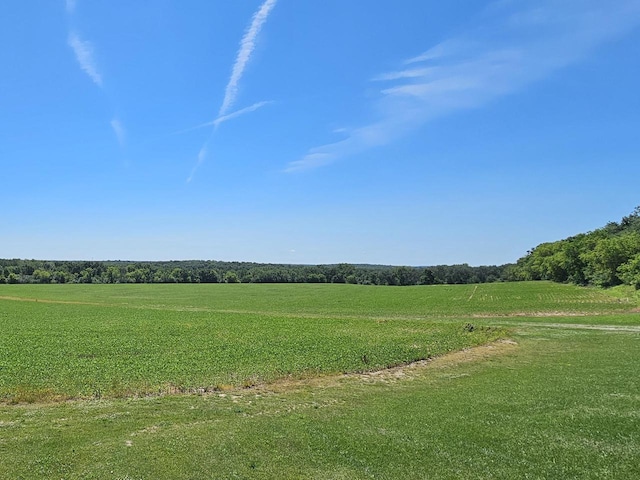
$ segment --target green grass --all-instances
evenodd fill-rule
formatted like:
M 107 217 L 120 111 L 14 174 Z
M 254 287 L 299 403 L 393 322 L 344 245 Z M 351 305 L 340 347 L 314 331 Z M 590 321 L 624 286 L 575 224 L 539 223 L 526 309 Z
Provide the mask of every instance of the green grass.
M 72 402 L 63 404 L 10 406 L 0 408 L 0 478 L 374 478 L 535 478 L 626 479 L 640 476 L 640 400 L 638 382 L 640 335 L 630 334 L 536 329 L 527 335 L 514 334 L 519 345 L 498 355 L 462 362 L 437 362 L 407 379 L 368 381 L 350 377 L 325 385 L 301 385 L 269 391 L 243 390 L 230 393 L 121 400 Z
M 279 378 L 378 369 L 419 360 L 490 341 L 505 334 L 497 327 L 477 328 L 470 332 L 464 329 L 465 321 L 443 323 L 420 320 L 401 320 L 387 321 L 363 317 L 347 318 L 318 317 L 310 318 L 269 314 L 247 314 L 153 308 L 34 302 L 3 300 L 0 306 L 0 401 L 16 402 L 154 394 L 178 391 L 214 390 L 272 381 Z
M 0 406 L 0 478 L 343 478 L 347 479 L 442 478 L 640 478 L 640 317 L 635 299 L 624 292 L 610 292 L 544 283 L 396 288 L 321 285 L 246 285 L 0 286 L 0 297 L 21 297 L 30 301 L 0 300 L 0 388 L 6 403 Z M 425 366 L 378 374 L 330 375 L 334 372 L 370 370 L 507 336 L 515 341 L 435 358 Z M 137 397 L 131 393 L 187 390 L 192 386 L 222 387 L 213 392 Z M 92 398 L 40 403 L 57 397 Z M 251 388 L 241 387 L 256 381 L 274 382 Z M 461 328 L 468 322 L 477 326 L 472 333 Z M 20 399 L 36 402 L 12 404 Z

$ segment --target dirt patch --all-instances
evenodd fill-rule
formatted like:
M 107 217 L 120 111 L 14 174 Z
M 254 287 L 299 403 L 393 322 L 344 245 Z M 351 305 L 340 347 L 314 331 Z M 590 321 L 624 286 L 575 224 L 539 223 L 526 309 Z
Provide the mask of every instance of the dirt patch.
M 592 330 L 616 332 L 635 333 L 640 333 L 640 326 L 628 325 L 601 325 L 579 324 L 551 323 L 528 323 L 509 324 L 512 326 L 515 325 L 519 326 L 566 329 L 573 329 Z
M 335 375 L 326 375 L 303 379 L 282 379 L 268 384 L 258 385 L 245 390 L 249 390 L 253 392 L 278 393 L 288 390 L 293 390 L 309 388 L 329 388 L 351 380 L 360 381 L 366 383 L 391 383 L 416 377 L 426 369 L 431 368 L 436 369 L 447 368 L 461 364 L 484 360 L 490 357 L 514 351 L 518 346 L 517 342 L 509 339 L 504 339 L 489 344 L 470 348 L 436 357 L 376 371 L 356 373 L 350 373 Z
M 61 304 L 80 305 L 101 306 L 105 305 L 101 303 L 98 303 L 74 301 L 54 300 L 23 297 L 0 296 L 0 300 L 4 300 L 26 302 L 30 302 L 50 304 Z
M 476 292 L 478 288 L 478 285 L 476 285 L 471 294 L 467 300 L 468 301 L 472 300 L 472 299 Z

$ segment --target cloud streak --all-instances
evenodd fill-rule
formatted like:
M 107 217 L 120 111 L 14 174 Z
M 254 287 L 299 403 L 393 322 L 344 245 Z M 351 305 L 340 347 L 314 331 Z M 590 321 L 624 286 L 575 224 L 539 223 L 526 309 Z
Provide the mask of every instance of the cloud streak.
M 575 0 L 564 2 L 548 0 L 536 2 L 534 8 L 522 9 L 523 2 L 496 2 L 488 9 L 489 19 L 483 18 L 483 25 L 464 35 L 449 39 L 403 62 L 404 68 L 376 76 L 371 80 L 381 86 L 372 107 L 376 118 L 369 123 L 349 131 L 343 140 L 313 148 L 302 158 L 287 165 L 284 172 L 290 173 L 313 169 L 382 145 L 386 145 L 437 118 L 463 110 L 481 107 L 498 98 L 518 92 L 534 82 L 545 79 L 558 70 L 582 60 L 600 45 L 625 34 L 640 24 L 640 0 Z
M 217 118 L 212 123 L 216 129 L 220 124 L 248 113 L 255 111 L 264 106 L 269 105 L 275 103 L 272 101 L 260 101 L 252 105 L 228 114 Z
M 73 14 L 75 11 L 77 0 L 66 0 L 66 9 L 68 14 Z
M 103 88 L 103 79 L 100 73 L 95 60 L 93 44 L 90 42 L 82 39 L 77 32 L 71 29 L 69 32 L 67 40 L 68 45 L 73 51 L 80 67 L 99 88 Z M 126 131 L 121 121 L 115 116 L 110 122 L 111 128 L 121 148 L 124 148 L 126 143 Z M 70 18 L 74 14 L 77 4 L 77 0 L 66 0 L 66 8 L 67 14 Z
M 190 128 L 189 128 L 175 132 L 174 134 L 180 134 L 185 133 L 207 127 L 213 127 L 217 128 L 220 124 L 243 115 L 257 110 L 265 106 L 275 103 L 274 101 L 262 101 L 254 103 L 253 105 L 236 111 L 221 117 L 216 118 L 215 120 L 203 123 Z
M 226 87 L 223 101 L 217 117 L 219 118 L 227 116 L 229 111 L 235 102 L 238 92 L 238 85 L 255 47 L 257 37 L 262 27 L 266 21 L 272 9 L 275 7 L 277 0 L 266 0 L 256 12 L 253 17 L 250 25 L 241 41 L 240 46 L 235 62 L 232 68 L 232 72 Z
M 257 102 L 250 106 L 230 113 L 231 109 L 235 103 L 238 93 L 239 84 L 248 63 L 255 48 L 257 38 L 270 13 L 276 5 L 277 0 L 265 0 L 260 7 L 254 14 L 249 26 L 241 40 L 239 50 L 232 68 L 232 72 L 225 89 L 225 93 L 221 107 L 215 120 L 187 130 L 187 131 L 208 126 L 213 126 L 215 131 L 219 125 L 229 120 L 254 111 L 273 102 L 267 101 Z M 211 136 L 199 152 L 198 159 L 190 175 L 187 179 L 187 183 L 190 183 L 199 167 L 204 163 L 208 150 L 207 146 L 211 140 Z
M 72 31 L 68 36 L 68 44 L 74 52 L 81 69 L 86 73 L 97 86 L 102 87 L 103 83 L 101 75 L 98 71 L 94 56 L 93 46 L 89 41 L 85 41 L 80 38 L 77 33 Z
M 191 182 L 195 174 L 200 166 L 205 160 L 206 157 L 208 153 L 208 149 L 206 145 L 201 148 L 201 149 L 198 154 L 197 162 L 195 166 L 193 168 L 186 182 L 189 183 Z
M 126 138 L 126 132 L 124 127 L 120 120 L 116 118 L 111 120 L 110 124 L 112 128 L 120 146 L 123 147 L 125 146 Z

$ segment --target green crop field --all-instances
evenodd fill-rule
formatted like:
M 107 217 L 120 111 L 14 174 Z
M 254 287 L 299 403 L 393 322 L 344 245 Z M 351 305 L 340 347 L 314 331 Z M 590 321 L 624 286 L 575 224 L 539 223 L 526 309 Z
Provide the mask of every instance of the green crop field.
M 632 478 L 640 478 L 640 317 L 636 292 L 621 288 L 608 291 L 542 282 L 448 286 L 382 287 L 346 285 L 0 285 L 0 478 Z
M 0 299 L 50 302 L 169 311 L 271 314 L 305 317 L 341 316 L 375 318 L 438 318 L 456 316 L 535 315 L 539 313 L 552 314 L 614 313 L 627 310 L 638 301 L 633 292 L 623 291 L 615 296 L 597 289 L 578 288 L 572 285 L 555 284 L 548 282 L 520 282 L 471 285 L 416 286 L 399 288 L 376 286 L 333 284 L 129 284 L 103 285 L 0 285 Z

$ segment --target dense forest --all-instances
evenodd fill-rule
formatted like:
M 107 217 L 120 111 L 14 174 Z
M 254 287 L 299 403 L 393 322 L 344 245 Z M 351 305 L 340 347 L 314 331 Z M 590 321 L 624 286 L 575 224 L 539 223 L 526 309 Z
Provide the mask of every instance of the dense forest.
M 630 215 L 625 217 L 619 222 L 610 222 L 605 226 L 594 231 L 570 237 L 559 241 L 540 244 L 518 260 L 516 265 L 509 267 L 505 276 L 513 280 L 550 280 L 558 282 L 569 282 L 581 285 L 591 285 L 609 287 L 621 284 L 629 284 L 640 290 L 640 207 L 637 207 Z
M 505 266 L 485 266 L 473 267 L 466 264 L 449 266 L 419 267 L 339 264 L 333 265 L 314 265 L 263 264 L 243 262 L 199 261 L 141 262 L 105 261 L 49 261 L 13 259 L 0 261 L 0 283 L 344 283 L 378 285 L 462 284 L 471 283 L 483 283 L 504 280 Z
M 0 283 L 344 283 L 374 285 L 420 285 L 486 283 L 499 281 L 544 280 L 607 287 L 623 284 L 629 284 L 640 290 L 640 206 L 619 222 L 611 222 L 599 229 L 554 242 L 542 243 L 528 252 L 514 264 L 495 266 L 444 265 L 425 267 L 338 264 L 326 265 L 263 264 L 246 262 L 200 261 L 135 262 L 117 261 L 53 261 L 10 259 L 0 259 Z

